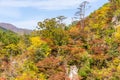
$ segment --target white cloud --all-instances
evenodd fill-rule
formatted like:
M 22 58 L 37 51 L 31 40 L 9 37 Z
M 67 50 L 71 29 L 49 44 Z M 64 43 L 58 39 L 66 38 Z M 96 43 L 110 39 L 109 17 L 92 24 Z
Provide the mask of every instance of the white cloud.
M 12 24 L 19 28 L 28 29 L 36 29 L 37 24 L 38 20 L 27 20 L 23 21 L 11 22 Z
M 34 30 L 34 28 L 35 30 L 38 25 L 36 24 L 40 21 L 42 21 L 46 18 L 44 17 L 39 18 L 41 19 L 37 19 L 40 17 L 36 17 L 36 19 L 34 19 L 28 20 L 30 19 L 26 20 L 19 21 L 13 22 L 8 22 L 14 25 L 19 28 L 30 29 Z M 68 18 L 63 21 L 63 22 L 67 24 L 67 25 L 71 23 L 72 20 L 69 16 Z
M 85 0 L 0 0 L 0 7 L 18 7 L 16 8 L 25 7 L 30 7 L 39 9 L 54 10 L 60 10 L 67 9 L 76 8 L 76 6 L 77 6 L 83 1 Z M 90 2 L 96 1 L 98 0 L 86 0 Z
M 31 30 L 36 29 L 37 25 L 37 23 L 40 21 L 44 21 L 42 20 L 46 18 L 46 16 L 44 15 L 40 15 L 42 16 L 32 16 L 28 19 L 21 20 L 17 21 L 11 21 L 7 22 L 10 23 L 14 25 L 19 28 L 29 29 L 33 29 Z
M 81 2 L 85 0 L 0 0 L 0 15 L 2 16 L 13 18 L 20 18 L 22 15 L 22 9 L 25 8 L 32 8 L 37 9 L 52 10 L 57 10 L 72 9 L 76 9 Z M 88 0 L 86 1 L 93 2 L 98 0 Z
M 13 18 L 19 18 L 23 16 L 23 19 L 25 19 L 23 15 L 22 14 L 22 9 L 25 8 L 32 8 L 37 9 L 52 10 L 57 10 L 72 9 L 76 9 L 81 2 L 85 0 L 0 0 L 0 15 L 2 16 Z M 37 18 L 38 19 L 30 19 L 18 21 L 11 20 L 15 22 L 7 21 L 9 22 L 16 26 L 20 28 L 35 29 L 37 25 L 38 20 L 41 20 Z M 92 2 L 99 1 L 97 0 L 88 0 L 86 1 Z M 68 19 L 64 22 L 69 23 L 70 23 L 71 19 Z M 40 17 L 43 19 L 46 19 L 42 17 Z
M 4 16 L 7 18 L 14 18 L 12 17 L 17 18 L 21 16 L 19 9 L 6 7 L 0 7 L 0 15 L 1 17 Z
M 30 29 L 35 29 L 37 25 L 37 21 L 35 20 L 25 20 L 27 21 L 23 21 L 11 22 L 12 24 L 19 28 Z

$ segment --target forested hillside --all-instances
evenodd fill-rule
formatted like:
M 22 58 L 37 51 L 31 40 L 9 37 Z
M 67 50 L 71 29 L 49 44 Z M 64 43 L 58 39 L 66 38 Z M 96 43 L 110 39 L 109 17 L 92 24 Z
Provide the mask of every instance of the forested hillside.
M 65 24 L 63 22 L 65 18 L 64 16 L 60 16 L 55 18 L 47 19 L 41 22 L 38 22 L 38 26 L 36 30 L 34 30 L 31 34 L 27 35 L 21 35 L 21 36 L 5 29 L 0 28 L 0 80 L 120 80 L 120 4 L 120 0 L 108 0 L 110 1 L 102 6 L 102 7 L 95 11 L 85 18 L 85 24 L 83 28 L 80 24 L 81 21 L 78 21 L 78 23 L 72 23 L 68 26 Z
M 5 45 L 12 44 L 10 43 L 17 44 L 15 43 L 19 42 L 19 36 L 15 33 L 4 28 L 0 27 L 0 43 L 4 43 Z

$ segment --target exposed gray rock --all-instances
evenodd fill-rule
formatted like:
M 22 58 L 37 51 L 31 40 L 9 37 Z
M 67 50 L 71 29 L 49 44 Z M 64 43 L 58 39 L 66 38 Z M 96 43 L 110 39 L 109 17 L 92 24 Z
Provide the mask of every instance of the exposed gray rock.
M 72 80 L 79 80 L 78 71 L 78 67 L 77 69 L 76 65 L 72 65 L 74 66 L 70 66 L 69 79 Z

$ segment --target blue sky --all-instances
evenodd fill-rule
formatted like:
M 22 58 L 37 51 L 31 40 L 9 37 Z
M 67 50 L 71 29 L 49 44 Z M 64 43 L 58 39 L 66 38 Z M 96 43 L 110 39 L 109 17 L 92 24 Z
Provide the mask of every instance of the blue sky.
M 42 21 L 47 18 L 50 18 L 59 16 L 63 15 L 68 18 L 65 21 L 65 23 L 69 24 L 72 20 L 72 16 L 73 18 L 75 13 L 76 12 L 78 7 L 80 3 L 84 1 L 84 0 L 0 0 L 0 22 L 10 23 L 20 28 L 33 29 L 35 29 L 37 25 L 37 22 Z M 88 9 L 86 9 L 86 15 L 90 14 L 92 12 L 100 7 L 107 2 L 109 1 L 107 0 L 87 0 L 85 1 L 89 1 L 89 6 L 92 6 Z

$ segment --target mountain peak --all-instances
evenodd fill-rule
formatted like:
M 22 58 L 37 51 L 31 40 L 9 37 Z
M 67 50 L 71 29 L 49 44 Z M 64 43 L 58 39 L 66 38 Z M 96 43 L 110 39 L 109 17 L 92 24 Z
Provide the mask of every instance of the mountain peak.
M 14 25 L 9 23 L 8 23 L 0 23 L 0 27 L 4 28 L 8 30 L 12 31 L 21 35 L 25 34 L 29 34 L 33 31 L 31 30 L 26 29 L 18 28 Z

